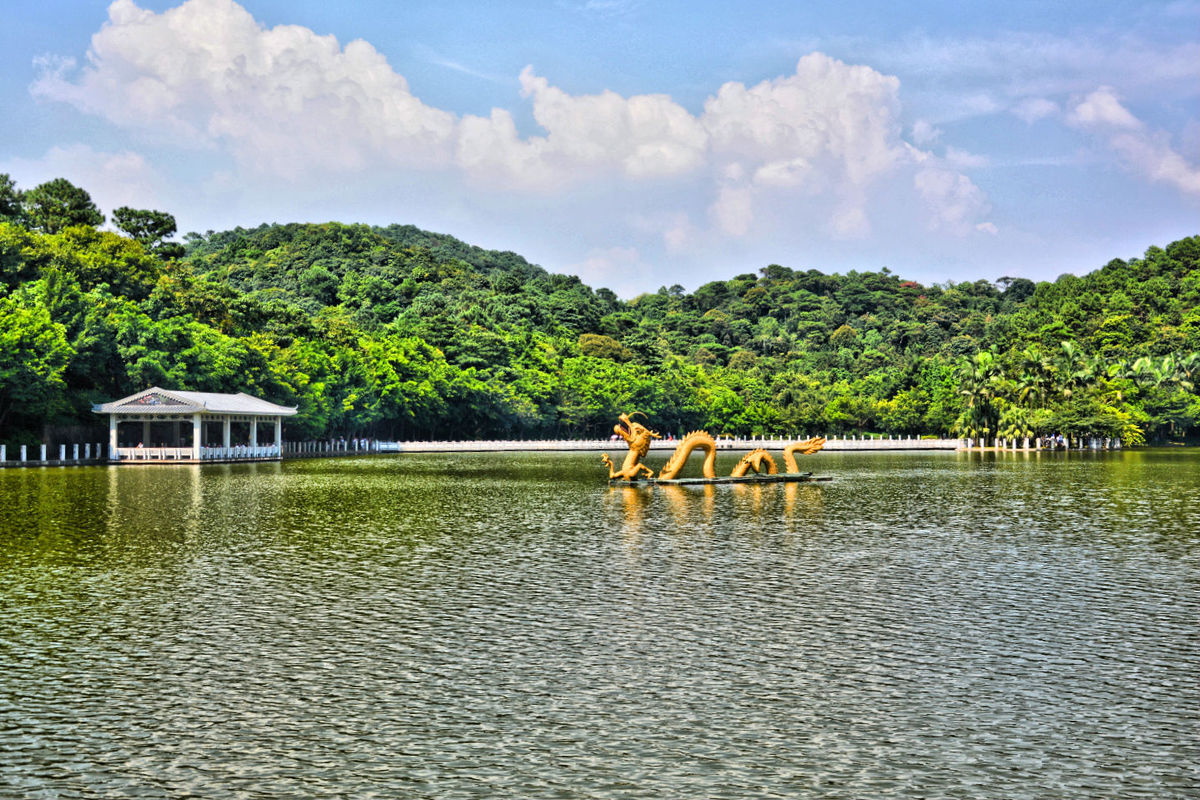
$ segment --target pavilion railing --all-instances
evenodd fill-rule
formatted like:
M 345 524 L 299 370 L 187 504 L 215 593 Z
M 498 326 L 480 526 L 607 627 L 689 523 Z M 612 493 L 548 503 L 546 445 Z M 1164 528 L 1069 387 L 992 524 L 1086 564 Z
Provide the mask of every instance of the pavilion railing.
M 117 452 L 122 461 L 151 461 L 184 460 L 193 458 L 193 452 L 191 447 L 118 447 Z
M 229 447 L 201 447 L 201 460 L 219 460 L 223 461 L 236 460 L 254 460 L 280 457 L 280 448 L 276 445 L 272 444 L 252 447 L 248 445 L 237 445 Z
M 226 461 L 267 459 L 280 457 L 280 449 L 276 444 L 252 447 L 247 445 L 239 445 L 228 447 L 200 447 L 200 460 Z M 121 447 L 116 450 L 121 461 L 155 461 L 192 460 L 195 456 L 192 446 L 184 447 Z

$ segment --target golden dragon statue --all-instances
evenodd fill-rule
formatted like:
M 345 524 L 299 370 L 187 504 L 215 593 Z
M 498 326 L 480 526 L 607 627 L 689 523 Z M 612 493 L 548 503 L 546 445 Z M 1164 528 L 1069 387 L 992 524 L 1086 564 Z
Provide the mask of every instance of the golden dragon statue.
M 730 475 L 740 477 L 752 472 L 762 474 L 778 474 L 778 469 L 774 460 L 765 449 L 758 448 L 744 455 Z M 786 446 L 783 451 L 783 456 L 786 473 L 796 473 L 800 471 L 795 458 L 795 454 L 810 455 L 822 449 L 826 441 L 825 437 L 814 437 L 805 440 L 791 443 Z
M 620 422 L 613 428 L 614 432 L 627 442 L 629 448 L 620 470 L 616 470 L 608 454 L 602 454 L 602 461 L 609 469 L 609 480 L 623 479 L 630 481 L 637 480 L 643 471 L 647 477 L 654 478 L 654 471 L 640 461 L 648 453 L 651 440 L 655 438 L 661 438 L 660 434 L 647 428 L 639 423 L 630 420 L 630 415 L 624 414 L 619 415 Z
M 619 470 L 615 469 L 609 454 L 601 454 L 602 462 L 609 467 L 609 480 L 637 481 L 643 474 L 648 478 L 655 478 L 654 471 L 641 462 L 648 452 L 651 440 L 661 435 L 630 419 L 630 415 L 621 414 L 613 431 L 628 443 L 629 449 Z M 708 432 L 700 430 L 689 433 L 680 442 L 666 464 L 657 476 L 657 480 L 672 480 L 677 478 L 693 452 L 699 450 L 705 453 L 701 474 L 707 479 L 715 479 L 716 441 Z M 731 477 L 743 477 L 752 472 L 759 474 L 779 474 L 774 458 L 764 449 L 758 448 L 746 454 L 734 468 Z M 788 444 L 782 451 L 786 473 L 800 473 L 795 457 L 797 453 L 807 455 L 815 453 L 822 449 L 826 441 L 824 437 L 815 437 Z

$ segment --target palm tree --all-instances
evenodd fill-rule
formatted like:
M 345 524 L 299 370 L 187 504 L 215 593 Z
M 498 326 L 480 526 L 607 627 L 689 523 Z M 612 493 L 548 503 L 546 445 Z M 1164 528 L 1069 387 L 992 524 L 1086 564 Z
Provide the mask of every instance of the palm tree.
M 1126 391 L 1131 381 L 1136 383 L 1138 374 L 1128 360 L 1120 359 L 1108 365 L 1104 372 L 1110 381 L 1119 383 L 1114 391 L 1115 399 L 1119 402 L 1124 402 Z
M 1139 387 L 1148 392 L 1145 405 L 1153 420 L 1153 424 L 1161 431 L 1164 426 L 1171 435 L 1175 433 L 1175 418 L 1169 409 L 1185 398 L 1175 395 L 1176 390 L 1185 393 L 1194 392 L 1196 385 L 1196 376 L 1200 368 L 1200 357 L 1195 352 L 1184 355 L 1169 354 L 1159 359 L 1140 357 L 1133 365 Z
M 1020 399 L 1023 403 L 1032 397 L 1039 408 L 1044 405 L 1053 379 L 1054 365 L 1037 343 L 1028 346 L 1020 355 L 1020 366 L 1021 372 L 1018 381 L 1018 391 Z
M 1156 387 L 1161 384 L 1161 379 L 1157 374 L 1153 358 L 1142 356 L 1135 360 L 1131 367 L 1133 378 L 1140 388 L 1152 387 Z
M 1161 371 L 1165 379 L 1174 384 L 1185 391 L 1193 391 L 1195 387 L 1195 378 L 1200 368 L 1200 353 L 1192 353 L 1177 357 L 1173 354 L 1164 357 Z
M 1044 385 L 1040 377 L 1030 372 L 1022 372 L 1016 380 L 1013 386 L 1014 390 L 1014 395 L 1020 404 L 1027 405 L 1032 400 L 1034 405 L 1041 406 L 1044 396 Z
M 998 434 L 1013 441 L 1021 437 L 1031 437 L 1034 433 L 1028 414 L 1025 409 L 1015 405 L 1004 403 L 998 422 Z
M 1062 352 L 1059 357 L 1057 364 L 1058 371 L 1059 389 L 1065 400 L 1070 400 L 1077 391 L 1093 384 L 1097 374 L 1102 365 L 1102 360 L 1097 355 L 1090 358 L 1084 356 L 1073 341 L 1063 341 L 1061 345 Z
M 993 351 L 981 351 L 963 365 L 960 394 L 967 399 L 967 407 L 956 423 L 957 428 L 973 438 L 980 437 L 984 445 L 995 431 L 997 418 L 996 401 L 1003 391 L 1003 373 Z

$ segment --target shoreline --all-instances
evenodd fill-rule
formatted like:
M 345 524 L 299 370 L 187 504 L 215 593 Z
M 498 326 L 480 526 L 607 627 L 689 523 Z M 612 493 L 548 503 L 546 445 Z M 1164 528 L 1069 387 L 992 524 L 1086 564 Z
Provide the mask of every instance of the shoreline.
M 624 452 L 627 448 L 622 440 L 496 440 L 386 442 L 370 440 L 334 440 L 297 442 L 284 440 L 282 458 L 269 460 L 412 454 L 512 452 Z M 1116 452 L 1120 450 L 1092 447 L 1065 449 L 1001 446 L 967 446 L 966 440 L 943 438 L 848 438 L 827 438 L 822 451 L 833 452 L 934 451 L 971 453 L 976 452 L 1019 453 Z M 0 459 L 0 468 L 39 468 L 165 464 L 200 464 L 261 462 L 265 459 L 204 460 L 176 459 L 112 462 L 85 451 L 72 459 L 73 453 L 62 452 L 65 458 Z M 789 444 L 807 437 L 789 438 L 721 438 L 717 440 L 717 451 L 746 452 L 761 448 L 770 451 L 779 451 Z M 681 439 L 653 440 L 649 447 L 652 452 L 669 453 L 675 450 Z
M 372 452 L 389 453 L 488 452 L 515 452 L 564 451 L 601 452 L 624 451 L 628 448 L 622 440 L 521 440 L 410 442 L 377 442 L 378 450 L 372 448 Z M 938 450 L 949 451 L 962 449 L 963 443 L 960 439 L 870 438 L 852 438 L 827 438 L 822 451 L 894 450 Z M 786 445 L 808 438 L 802 436 L 793 438 L 717 438 L 717 451 L 749 451 L 760 448 L 768 450 L 782 450 Z M 681 443 L 679 439 L 653 440 L 650 445 L 650 451 L 671 452 Z M 331 454 L 356 452 L 353 450 L 333 450 Z
M 371 440 L 340 440 L 284 441 L 282 458 L 273 460 L 402 454 L 514 452 L 622 452 L 628 448 L 621 440 L 493 440 L 387 442 Z M 236 458 L 198 461 L 186 458 L 142 459 L 116 462 L 94 457 L 90 447 L 76 455 L 62 447 L 60 458 L 0 458 L 0 468 L 36 468 L 173 464 L 247 463 L 264 459 Z M 963 449 L 963 441 L 957 439 L 851 438 L 827 438 L 823 451 L 951 451 Z M 716 448 L 720 451 L 782 450 L 786 445 L 807 437 L 790 438 L 719 438 Z M 670 453 L 677 447 L 679 439 L 653 440 L 650 451 Z M 97 453 L 102 445 L 96 444 Z

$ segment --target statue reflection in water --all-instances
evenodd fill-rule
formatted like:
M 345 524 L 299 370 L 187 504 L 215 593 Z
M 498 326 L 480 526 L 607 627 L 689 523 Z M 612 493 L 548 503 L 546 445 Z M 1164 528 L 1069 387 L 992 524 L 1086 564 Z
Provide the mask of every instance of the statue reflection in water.
M 646 515 L 646 507 L 650 498 L 650 493 L 637 486 L 613 486 L 609 492 L 609 498 L 619 501 L 623 514 L 623 522 L 622 531 L 627 545 L 636 545 L 640 542 Z
M 710 525 L 713 519 L 717 487 L 713 485 L 679 486 L 666 485 L 658 488 L 659 494 L 666 499 L 670 511 L 675 521 L 680 527 L 702 525 Z
M 803 519 L 815 520 L 819 519 L 823 510 L 823 493 L 821 487 L 815 484 L 789 483 L 781 485 L 784 491 L 784 505 L 787 518 L 793 520 L 798 518 Z
M 620 515 L 626 545 L 638 545 L 649 524 L 649 530 L 694 533 L 709 531 L 724 521 L 734 520 L 751 523 L 751 529 L 801 531 L 809 529 L 822 518 L 823 494 L 820 484 L 789 483 L 757 485 L 728 484 L 724 485 L 611 485 L 608 494 L 610 509 Z M 662 525 L 666 518 L 672 524 Z

